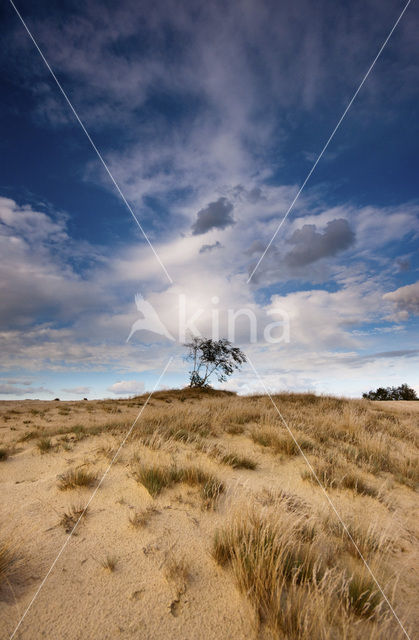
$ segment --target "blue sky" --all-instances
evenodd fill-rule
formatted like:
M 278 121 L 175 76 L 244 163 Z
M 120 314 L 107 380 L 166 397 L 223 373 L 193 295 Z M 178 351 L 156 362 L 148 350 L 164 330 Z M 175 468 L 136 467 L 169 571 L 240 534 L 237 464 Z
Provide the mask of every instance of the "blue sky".
M 311 390 L 356 396 L 371 387 L 408 382 L 419 391 L 417 334 L 419 309 L 418 246 L 418 161 L 419 12 L 412 2 L 271 247 L 249 283 L 249 276 L 404 5 L 400 2 L 273 2 L 211 3 L 204 7 L 191 2 L 30 3 L 25 0 L 16 4 L 171 277 L 170 283 L 35 49 L 11 5 L 2 5 L 0 140 L 1 343 L 0 398 L 117 397 L 151 388 L 171 355 L 174 359 L 161 385 L 178 387 L 186 383 L 187 368 L 178 336 L 179 309 L 185 299 L 188 318 L 199 312 L 198 331 L 209 336 L 216 312 L 222 336 L 227 334 L 228 314 L 246 308 L 257 321 L 257 341 L 251 341 L 247 319 L 243 313 L 234 336 L 271 389 Z M 142 330 L 126 341 L 133 322 L 140 317 L 133 298 L 137 292 L 150 302 L 175 342 Z M 267 344 L 262 330 L 279 310 L 289 325 L 289 339 Z M 226 385 L 243 393 L 261 389 L 248 366 Z

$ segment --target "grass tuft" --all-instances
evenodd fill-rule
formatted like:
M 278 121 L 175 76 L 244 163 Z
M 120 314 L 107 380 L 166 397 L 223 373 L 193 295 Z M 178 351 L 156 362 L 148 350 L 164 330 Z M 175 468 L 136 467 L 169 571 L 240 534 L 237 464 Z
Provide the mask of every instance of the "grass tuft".
M 0 586 L 5 582 L 9 580 L 12 575 L 16 572 L 20 565 L 20 558 L 13 547 L 6 541 L 0 541 Z
M 74 505 L 70 505 L 66 512 L 62 516 L 59 523 L 64 529 L 66 533 L 70 533 L 74 527 L 81 517 L 85 518 L 89 510 L 84 505 L 78 504 L 77 505 L 73 504 Z
M 244 469 L 255 470 L 257 467 L 257 463 L 253 460 L 247 457 L 232 453 L 228 453 L 221 456 L 220 461 L 221 462 L 235 469 Z
M 331 455 L 325 459 L 314 462 L 312 465 L 317 477 L 324 488 L 349 489 L 360 495 L 367 495 L 376 498 L 378 495 L 378 491 L 362 478 L 360 474 L 352 470 L 337 463 Z M 310 470 L 302 471 L 301 477 L 317 485 L 317 481 Z
M 215 508 L 216 501 L 224 490 L 224 484 L 211 474 L 198 467 L 192 466 L 179 467 L 175 465 L 164 467 L 165 466 L 155 464 L 150 466 L 142 465 L 138 465 L 134 472 L 134 477 L 145 487 L 152 497 L 156 497 L 161 493 L 163 489 L 172 487 L 176 484 L 183 483 L 193 486 L 201 485 L 201 495 L 204 507 L 208 509 Z
M 191 576 L 190 568 L 188 562 L 182 557 L 177 559 L 172 553 L 166 562 L 165 569 L 165 573 L 166 579 L 176 585 L 178 593 L 185 593 L 187 584 L 190 580 Z
M 130 525 L 134 528 L 141 528 L 146 526 L 150 521 L 152 516 L 158 512 L 156 508 L 149 506 L 145 510 L 139 511 L 130 511 L 128 518 Z
M 100 563 L 103 569 L 104 569 L 110 572 L 114 572 L 116 568 L 117 563 L 117 559 L 115 556 L 111 555 L 107 555 Z
M 58 488 L 61 490 L 66 490 L 73 489 L 79 487 L 91 487 L 95 485 L 97 481 L 97 473 L 86 470 L 81 468 L 72 469 L 59 476 L 58 477 Z
M 381 595 L 374 581 L 370 578 L 356 571 L 351 577 L 348 582 L 347 590 L 348 604 L 351 610 L 359 616 L 370 617 L 373 615 L 376 609 L 381 602 Z
M 51 439 L 46 437 L 42 437 L 37 443 L 37 447 L 41 454 L 44 454 L 49 452 L 52 450 L 53 446 Z

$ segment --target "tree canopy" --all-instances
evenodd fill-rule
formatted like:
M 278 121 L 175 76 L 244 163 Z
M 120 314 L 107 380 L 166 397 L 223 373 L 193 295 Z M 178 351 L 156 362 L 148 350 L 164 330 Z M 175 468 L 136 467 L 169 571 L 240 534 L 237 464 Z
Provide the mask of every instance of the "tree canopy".
M 191 387 L 197 387 L 204 388 L 209 386 L 209 382 L 212 375 L 216 376 L 219 382 L 224 382 L 236 370 L 240 368 L 242 364 L 246 362 L 246 355 L 237 347 L 233 346 L 231 342 L 224 338 L 218 340 L 214 340 L 207 338 L 195 337 L 189 342 L 184 345 L 190 350 L 186 358 L 189 361 L 194 365 L 189 373 Z
M 366 393 L 363 393 L 363 398 L 371 400 L 378 400 L 382 401 L 391 400 L 417 400 L 419 399 L 414 389 L 410 387 L 405 383 L 397 387 L 380 387 L 375 390 L 377 391 L 372 390 Z

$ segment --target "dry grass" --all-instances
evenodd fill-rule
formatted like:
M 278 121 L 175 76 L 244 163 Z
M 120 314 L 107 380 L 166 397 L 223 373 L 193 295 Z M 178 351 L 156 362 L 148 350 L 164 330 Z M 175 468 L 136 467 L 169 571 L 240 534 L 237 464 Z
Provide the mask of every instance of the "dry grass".
M 213 556 L 233 577 L 243 594 L 251 600 L 261 625 L 261 636 L 289 639 L 318 640 L 399 638 L 399 631 L 369 574 L 365 572 L 358 552 L 334 514 L 323 508 L 324 496 L 306 466 L 298 448 L 266 396 L 238 397 L 232 394 L 183 390 L 156 392 L 126 445 L 138 453 L 131 461 L 132 476 L 156 499 L 164 493 L 161 508 L 176 529 L 178 517 L 188 517 L 197 536 L 202 535 L 202 549 L 207 549 L 209 531 Z M 404 609 L 404 595 L 412 592 L 412 583 L 399 569 L 410 551 L 414 535 L 411 514 L 402 511 L 400 504 L 411 504 L 418 477 L 418 448 L 417 413 L 402 408 L 395 414 L 367 402 L 315 396 L 311 394 L 282 394 L 274 397 L 298 442 L 343 517 L 350 534 L 392 601 L 391 587 L 399 576 L 400 584 L 394 602 L 396 611 L 409 618 L 412 596 Z M 114 453 L 113 442 L 120 442 L 146 398 L 140 397 L 126 401 L 96 401 L 67 405 L 51 403 L 49 413 L 34 403 L 15 413 L 7 408 L 8 426 L 17 427 L 16 440 L 23 443 L 35 438 L 39 442 L 59 436 L 60 446 L 74 447 L 73 459 L 92 464 L 97 453 L 111 460 Z M 126 535 L 128 525 L 139 532 L 127 537 L 135 546 L 152 533 L 166 534 L 166 517 L 156 518 L 145 532 L 156 510 L 153 506 L 123 513 Z M 190 567 L 179 550 L 161 565 L 169 583 L 176 586 L 180 594 L 190 579 Z M 58 476 L 58 487 L 63 490 L 96 485 L 97 474 L 84 464 Z M 83 508 L 72 504 L 59 521 L 66 531 L 71 531 Z M 116 558 L 108 555 L 100 564 L 109 571 L 115 570 Z M 216 514 L 196 513 L 198 491 L 203 509 L 219 508 Z M 246 504 L 240 516 L 230 517 L 231 505 Z M 29 411 L 37 424 L 21 425 Z M 179 485 L 180 504 L 169 490 Z M 4 471 L 14 467 L 20 456 L 16 456 Z M 122 467 L 112 482 L 125 476 Z M 114 488 L 126 495 L 127 488 Z M 9 452 L 14 443 L 7 441 Z M 104 434 L 96 443 L 96 434 Z
M 41 454 L 44 454 L 49 452 L 52 450 L 53 446 L 51 439 L 46 437 L 42 437 L 37 443 L 37 447 Z
M 58 488 L 61 490 L 65 490 L 74 489 L 80 487 L 91 487 L 95 485 L 98 478 L 97 473 L 81 468 L 77 468 L 75 469 L 71 469 L 58 477 Z
M 374 497 L 378 497 L 378 490 L 364 479 L 362 475 L 348 466 L 342 466 L 331 454 L 323 459 L 312 461 L 311 463 L 316 475 L 322 486 L 326 488 L 343 489 L 349 489 L 360 495 L 367 495 Z M 318 485 L 317 480 L 311 471 L 307 469 L 302 472 L 302 478 Z
M 107 555 L 100 563 L 101 567 L 109 572 L 114 572 L 116 568 L 118 560 L 117 560 L 116 556 L 112 555 Z
M 76 524 L 82 517 L 86 517 L 88 513 L 88 508 L 85 508 L 85 505 L 77 503 L 79 504 L 73 504 L 69 506 L 62 516 L 59 523 L 64 529 L 66 533 L 70 533 L 73 529 Z
M 21 565 L 21 559 L 14 545 L 6 540 L 2 540 L 0 543 L 0 589 L 4 583 L 8 582 L 13 575 L 14 575 Z
M 230 466 L 235 469 L 242 469 L 255 470 L 257 467 L 257 463 L 253 460 L 246 456 L 234 453 L 227 453 L 221 455 L 219 459 L 221 463 Z
M 238 517 L 215 534 L 212 551 L 214 559 L 222 566 L 230 567 L 240 590 L 249 597 L 262 623 L 266 625 L 276 635 L 290 639 L 318 640 L 338 638 L 380 638 L 392 623 L 391 618 L 382 612 L 381 595 L 373 582 L 360 570 L 351 573 L 334 553 L 324 553 L 325 541 L 310 535 L 308 540 L 301 536 L 301 520 L 294 518 L 279 519 L 270 514 L 252 511 L 244 516 Z
M 280 454 L 284 454 L 288 456 L 295 456 L 300 454 L 300 447 L 304 452 L 313 450 L 315 446 L 312 440 L 298 432 L 294 432 L 295 440 L 291 436 L 288 431 L 281 432 L 278 427 L 270 426 L 263 426 L 253 428 L 250 434 L 254 442 L 264 447 L 269 447 L 275 453 Z
M 129 524 L 135 529 L 144 527 L 148 525 L 153 515 L 157 514 L 158 510 L 154 507 L 150 506 L 145 509 L 141 511 L 130 511 L 128 518 Z
M 217 444 L 212 444 L 200 443 L 197 449 L 220 463 L 231 467 L 234 469 L 243 469 L 254 470 L 257 468 L 257 464 L 252 458 L 224 448 Z
M 189 564 L 184 557 L 177 557 L 172 553 L 171 553 L 165 563 L 165 575 L 167 580 L 177 585 L 178 589 L 185 590 L 187 584 L 191 578 L 191 573 Z
M 164 466 L 159 464 L 149 465 L 137 464 L 133 471 L 134 477 L 145 487 L 152 497 L 157 497 L 165 488 L 169 488 L 179 483 L 184 483 L 191 486 L 201 486 L 201 496 L 203 500 L 203 506 L 208 509 L 215 508 L 216 502 L 219 497 L 224 491 L 224 485 L 216 477 L 199 467 L 193 466 L 180 466 L 173 464 L 169 466 Z

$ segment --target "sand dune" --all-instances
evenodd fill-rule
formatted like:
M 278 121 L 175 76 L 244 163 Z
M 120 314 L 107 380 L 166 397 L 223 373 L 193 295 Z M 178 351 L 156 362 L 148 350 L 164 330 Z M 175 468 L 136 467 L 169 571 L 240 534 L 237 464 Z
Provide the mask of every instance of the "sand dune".
M 95 496 L 14 637 L 19 638 L 96 639 L 163 639 L 325 638 L 406 637 L 371 579 L 317 484 L 309 479 L 307 464 L 266 397 L 239 398 L 229 394 L 186 391 L 156 393 Z M 1 402 L 1 543 L 7 547 L 0 561 L 0 624 L 2 637 L 8 638 L 17 625 L 144 402 L 146 397 L 130 400 L 79 402 Z M 373 403 L 289 395 L 276 397 L 284 416 L 354 538 L 407 630 L 419 623 L 414 569 L 417 553 L 414 545 L 418 531 L 417 504 L 414 488 L 417 477 L 417 403 Z M 89 486 L 64 488 L 75 469 Z M 356 594 L 354 575 L 362 578 L 368 595 Z

